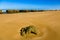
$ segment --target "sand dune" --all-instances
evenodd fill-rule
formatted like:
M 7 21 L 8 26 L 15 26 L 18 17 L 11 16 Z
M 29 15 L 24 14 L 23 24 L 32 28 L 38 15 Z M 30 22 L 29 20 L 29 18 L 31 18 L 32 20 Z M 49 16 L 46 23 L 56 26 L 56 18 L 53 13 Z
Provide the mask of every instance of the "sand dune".
M 23 13 L 19 13 L 17 14 L 18 13 L 14 14 L 0 14 L 0 40 L 60 40 L 60 11 L 46 11 L 44 12 L 35 12 Z M 35 35 L 29 34 L 22 37 L 20 34 L 20 30 L 23 26 L 24 27 L 29 25 L 34 25 L 36 27 L 37 31 L 37 35 Z

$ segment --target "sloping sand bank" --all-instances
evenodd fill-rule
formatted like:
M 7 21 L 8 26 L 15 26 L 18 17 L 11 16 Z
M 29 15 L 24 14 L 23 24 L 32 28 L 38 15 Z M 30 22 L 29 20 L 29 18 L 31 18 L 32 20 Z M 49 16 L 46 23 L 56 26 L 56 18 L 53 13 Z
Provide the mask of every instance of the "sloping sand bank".
M 33 12 L 25 13 L 11 14 L 0 14 L 0 40 L 60 40 L 60 11 L 48 11 L 44 12 Z M 34 25 L 37 29 L 37 31 L 38 35 L 27 35 L 22 37 L 20 34 L 20 32 L 19 32 L 22 27 L 28 26 L 29 25 Z

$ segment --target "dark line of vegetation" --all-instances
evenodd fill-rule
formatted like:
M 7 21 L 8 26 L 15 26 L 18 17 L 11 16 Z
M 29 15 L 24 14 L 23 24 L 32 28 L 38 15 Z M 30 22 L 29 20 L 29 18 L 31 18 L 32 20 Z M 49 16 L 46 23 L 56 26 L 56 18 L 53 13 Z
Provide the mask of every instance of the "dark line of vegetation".
M 52 10 L 6 10 L 6 12 L 3 12 L 3 10 L 0 10 L 0 14 L 9 13 L 19 13 L 23 12 L 21 13 L 28 12 L 39 12 L 50 11 L 54 11 Z M 58 10 L 53 10 L 56 11 Z

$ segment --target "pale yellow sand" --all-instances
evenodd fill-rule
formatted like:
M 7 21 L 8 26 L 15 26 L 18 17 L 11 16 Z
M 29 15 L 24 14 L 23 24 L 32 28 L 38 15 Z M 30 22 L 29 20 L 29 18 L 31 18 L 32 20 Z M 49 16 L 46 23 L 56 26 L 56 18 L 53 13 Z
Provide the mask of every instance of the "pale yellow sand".
M 60 11 L 48 11 L 44 12 L 33 12 L 25 13 L 11 14 L 0 14 L 0 40 L 60 40 Z M 19 33 L 20 31 L 19 30 L 23 27 L 28 26 L 29 25 L 34 25 L 37 29 L 37 31 L 38 35 L 29 35 L 22 37 Z M 40 34 L 39 35 L 39 33 L 40 33 Z

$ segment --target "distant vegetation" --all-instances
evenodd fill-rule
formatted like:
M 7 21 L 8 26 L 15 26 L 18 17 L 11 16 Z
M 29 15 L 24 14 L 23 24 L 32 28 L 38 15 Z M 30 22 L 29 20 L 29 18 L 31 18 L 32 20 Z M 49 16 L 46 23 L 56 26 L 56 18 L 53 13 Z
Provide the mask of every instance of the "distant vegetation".
M 0 14 L 5 13 L 19 13 L 23 12 L 21 13 L 26 12 L 38 12 L 49 11 L 54 11 L 54 10 L 6 10 L 6 12 L 3 12 L 3 10 L 0 10 Z M 56 11 L 58 10 L 55 10 L 55 12 Z
M 14 13 L 25 12 L 43 12 L 45 10 L 6 10 L 7 13 Z
M 2 10 L 0 10 L 0 14 L 2 14 Z

